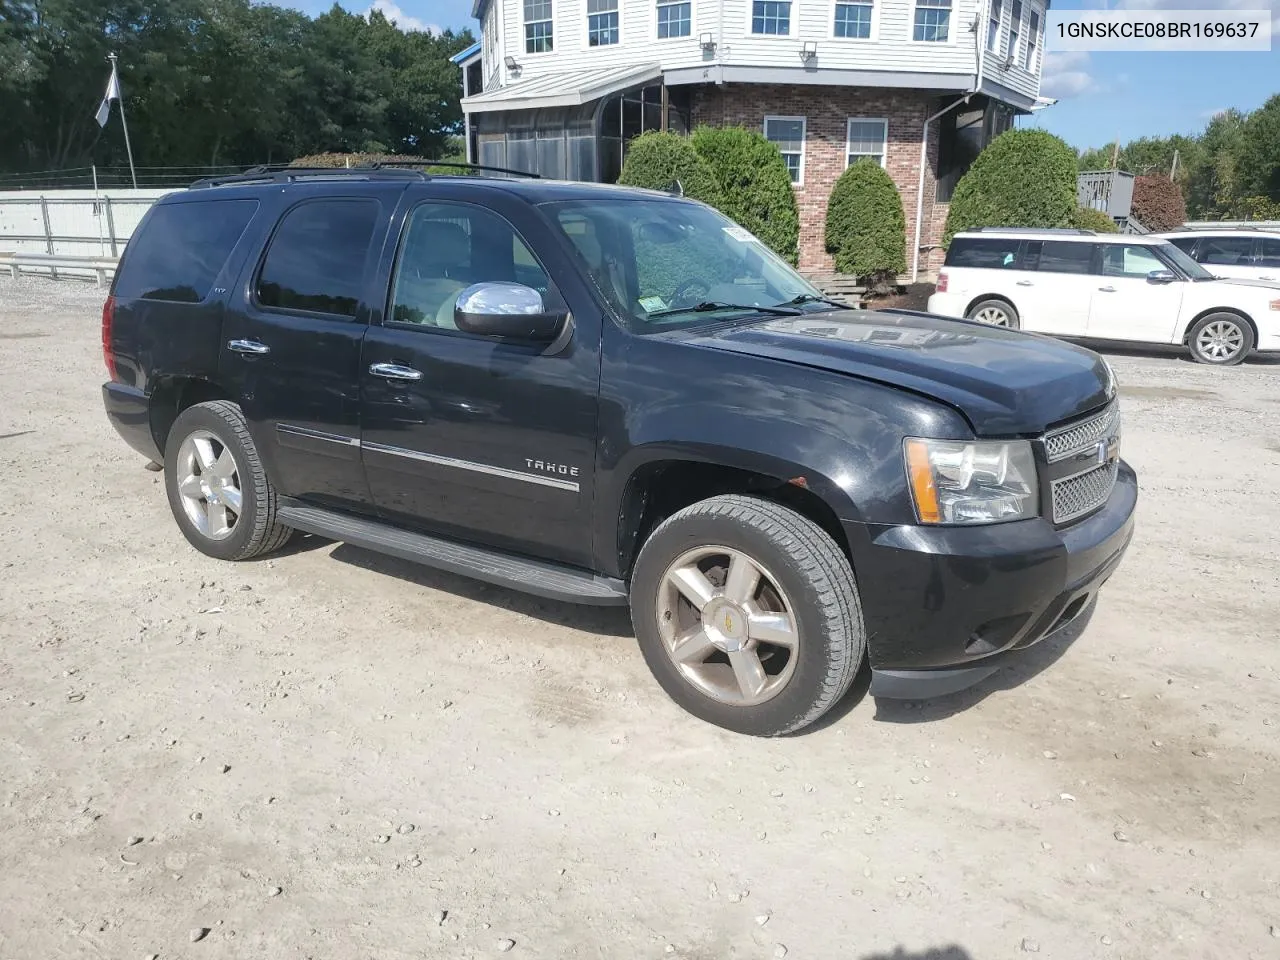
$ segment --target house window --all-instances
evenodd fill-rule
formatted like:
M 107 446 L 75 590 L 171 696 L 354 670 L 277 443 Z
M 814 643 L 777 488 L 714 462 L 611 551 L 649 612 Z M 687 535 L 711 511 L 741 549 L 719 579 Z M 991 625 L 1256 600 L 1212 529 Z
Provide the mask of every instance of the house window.
M 837 2 L 835 8 L 835 22 L 834 29 L 836 37 L 853 38 L 869 38 L 871 34 L 872 3 L 866 2 Z
M 657 35 L 659 39 L 690 36 L 691 31 L 691 2 L 670 3 L 666 2 L 659 2 L 657 6 Z
M 987 50 L 993 53 L 998 53 L 1003 0 L 991 0 L 987 36 Z
M 1029 27 L 1027 37 L 1027 45 L 1024 64 L 1026 70 L 1034 72 L 1037 66 L 1037 54 L 1040 35 L 1041 21 L 1039 12 L 1032 10 L 1029 14 Z
M 777 146 L 782 155 L 788 169 L 792 183 L 798 185 L 803 183 L 804 149 L 806 122 L 805 117 L 766 117 L 764 123 L 765 138 Z
M 526 52 L 530 54 L 536 53 L 551 52 L 553 48 L 552 0 L 524 0 L 524 24 Z
M 1017 57 L 1023 8 L 1021 0 L 1012 0 L 1010 28 L 1007 51 L 1007 57 L 1010 62 L 1015 61 Z
M 949 25 L 951 10 L 951 0 L 916 0 L 913 40 L 928 42 L 947 42 L 949 38 Z
M 786 36 L 790 34 L 791 0 L 752 0 L 752 34 L 778 35 Z
M 618 0 L 587 0 L 588 24 L 588 45 L 593 47 L 619 44 L 619 25 Z
M 887 121 L 882 119 L 850 118 L 847 124 L 846 167 L 863 158 L 871 158 L 883 167 L 885 163 L 887 135 Z

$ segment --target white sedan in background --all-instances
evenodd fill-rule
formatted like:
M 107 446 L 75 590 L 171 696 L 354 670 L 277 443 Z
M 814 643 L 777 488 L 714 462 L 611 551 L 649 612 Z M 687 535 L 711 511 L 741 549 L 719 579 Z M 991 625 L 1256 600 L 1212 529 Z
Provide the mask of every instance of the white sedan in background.
M 954 235 L 928 307 L 929 312 L 1058 336 L 1186 346 L 1195 360 L 1216 365 L 1237 364 L 1256 351 L 1280 351 L 1280 285 L 1259 280 L 1219 279 L 1169 241 L 1158 237 L 1097 234 L 1091 231 L 1011 228 L 983 228 Z

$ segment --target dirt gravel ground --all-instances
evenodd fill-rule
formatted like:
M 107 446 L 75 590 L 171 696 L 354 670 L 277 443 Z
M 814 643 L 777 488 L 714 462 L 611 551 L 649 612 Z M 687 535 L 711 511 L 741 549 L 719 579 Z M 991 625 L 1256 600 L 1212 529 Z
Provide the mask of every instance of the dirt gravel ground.
M 1036 954 L 1046 958 L 1277 958 L 1280 943 L 1280 362 L 1211 370 L 1168 355 L 1112 354 L 1124 398 L 1124 454 L 1140 472 L 1142 495 L 1136 542 L 1081 634 L 1035 648 L 1027 663 L 965 693 L 920 706 L 853 698 L 835 721 L 808 735 L 770 741 L 738 737 L 693 720 L 665 698 L 642 664 L 624 612 L 563 607 L 314 539 L 268 560 L 230 566 L 196 554 L 173 524 L 159 480 L 113 433 L 101 411 L 100 292 L 80 283 L 0 280 L 0 958 L 471 958 L 787 958 L 990 960 Z

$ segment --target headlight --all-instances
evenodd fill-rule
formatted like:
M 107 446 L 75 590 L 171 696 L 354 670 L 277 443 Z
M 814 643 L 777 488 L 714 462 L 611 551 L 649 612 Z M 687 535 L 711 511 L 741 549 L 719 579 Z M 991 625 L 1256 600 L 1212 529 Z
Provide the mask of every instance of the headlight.
M 1030 444 L 1026 441 L 960 441 L 908 438 L 903 442 L 906 468 L 918 519 L 925 524 L 977 524 L 1022 519 L 1038 515 L 1038 492 L 1035 463 Z

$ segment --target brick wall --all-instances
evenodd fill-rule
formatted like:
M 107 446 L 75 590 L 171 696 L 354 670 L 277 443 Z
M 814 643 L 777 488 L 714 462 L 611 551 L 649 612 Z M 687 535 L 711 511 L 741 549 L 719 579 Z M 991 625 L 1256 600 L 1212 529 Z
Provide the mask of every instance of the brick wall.
M 807 119 L 803 185 L 795 187 L 800 214 L 800 269 L 808 271 L 832 271 L 832 258 L 825 252 L 823 239 L 828 198 L 837 178 L 844 171 L 848 117 L 888 120 L 886 168 L 902 196 L 906 222 L 907 264 L 910 271 L 919 169 L 921 128 L 926 117 L 937 110 L 937 98 L 918 91 L 871 88 L 754 84 L 730 84 L 720 87 L 710 85 L 700 88 L 693 99 L 694 124 L 741 125 L 762 132 L 764 116 L 803 116 Z M 937 144 L 937 123 L 931 128 L 924 197 L 922 248 L 940 243 L 947 205 L 935 203 Z M 921 254 L 921 273 L 942 260 L 940 255 Z

